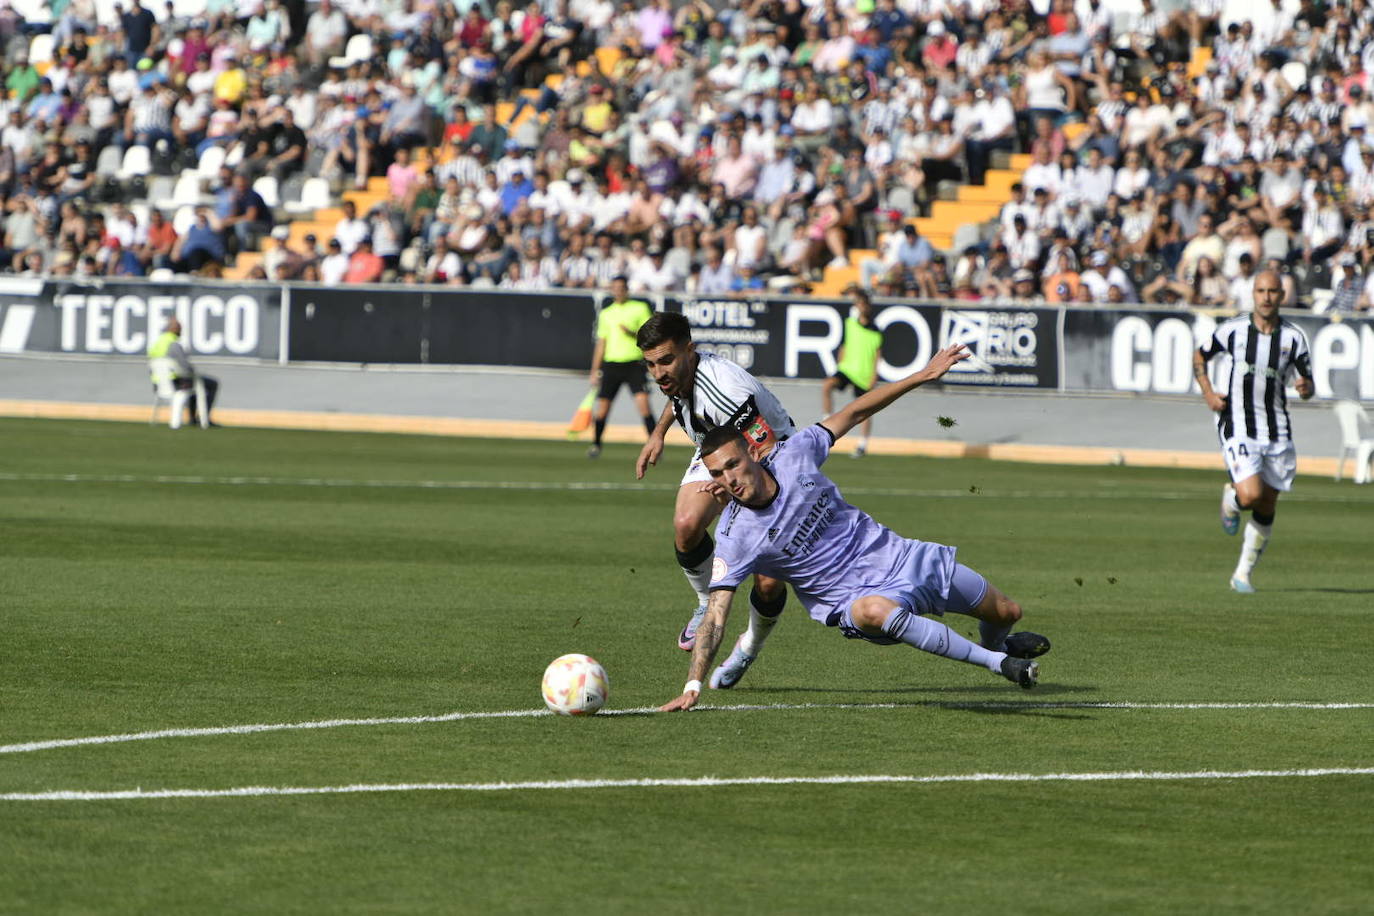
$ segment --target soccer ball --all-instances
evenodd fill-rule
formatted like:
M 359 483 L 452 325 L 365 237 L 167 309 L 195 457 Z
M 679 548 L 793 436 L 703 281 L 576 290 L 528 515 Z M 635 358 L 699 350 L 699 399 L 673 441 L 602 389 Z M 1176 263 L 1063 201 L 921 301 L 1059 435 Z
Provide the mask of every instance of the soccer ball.
M 553 661 L 545 671 L 542 683 L 542 693 L 547 706 L 557 714 L 571 716 L 592 715 L 602 708 L 609 696 L 609 681 L 604 668 L 594 659 L 586 655 L 574 653 L 561 656 Z

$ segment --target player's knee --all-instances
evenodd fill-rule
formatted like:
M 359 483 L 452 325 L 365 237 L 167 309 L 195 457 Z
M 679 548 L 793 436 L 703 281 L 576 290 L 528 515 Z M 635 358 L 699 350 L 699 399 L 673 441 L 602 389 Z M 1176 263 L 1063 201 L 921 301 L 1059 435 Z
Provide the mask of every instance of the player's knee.
M 995 612 L 999 622 L 1010 625 L 1019 622 L 1022 616 L 1022 608 L 1018 603 L 1004 595 L 999 595 L 996 603 Z
M 677 512 L 674 517 L 673 523 L 676 543 L 679 550 L 686 551 L 696 546 L 701 540 L 706 528 L 704 520 L 699 513 L 691 512 Z
M 866 632 L 873 633 L 881 632 L 884 624 L 892 612 L 892 607 L 885 601 L 875 598 L 862 598 L 855 601 L 851 607 L 850 615 L 856 627 Z
M 786 595 L 785 585 L 783 581 L 762 576 L 755 576 L 755 589 L 762 600 L 772 603 L 780 598 L 785 599 Z

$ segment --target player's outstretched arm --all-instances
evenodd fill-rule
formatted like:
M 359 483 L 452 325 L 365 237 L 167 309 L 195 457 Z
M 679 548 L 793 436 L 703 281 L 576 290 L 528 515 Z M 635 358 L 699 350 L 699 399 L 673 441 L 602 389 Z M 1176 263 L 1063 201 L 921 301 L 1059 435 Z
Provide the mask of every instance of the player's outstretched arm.
M 680 696 L 661 707 L 659 711 L 686 711 L 697 703 L 703 683 L 723 639 L 725 628 L 734 594 L 734 590 L 717 588 L 710 593 L 707 611 L 698 627 L 689 672 L 689 679 Z
M 955 344 L 938 351 L 924 368 L 892 384 L 876 388 L 854 401 L 821 422 L 836 438 L 840 438 L 853 428 L 891 404 L 904 395 L 925 383 L 939 379 L 957 363 L 972 355 L 963 344 Z
M 661 456 L 667 432 L 674 420 L 675 416 L 671 401 L 665 407 L 659 419 L 653 432 L 642 449 L 636 463 L 636 479 L 642 479 L 649 465 L 656 465 Z

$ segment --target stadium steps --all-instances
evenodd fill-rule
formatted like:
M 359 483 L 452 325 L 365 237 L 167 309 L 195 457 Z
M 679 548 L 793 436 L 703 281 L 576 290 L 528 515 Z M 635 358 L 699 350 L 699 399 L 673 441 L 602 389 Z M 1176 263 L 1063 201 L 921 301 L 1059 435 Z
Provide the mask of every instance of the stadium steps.
M 233 266 L 226 268 L 223 273 L 223 280 L 245 280 L 253 268 L 261 264 L 265 256 L 263 252 L 244 251 L 237 255 Z
M 369 178 L 366 190 L 351 190 L 343 193 L 343 200 L 352 201 L 356 206 L 358 215 L 364 217 L 374 206 L 387 200 L 389 195 L 386 177 L 374 176 Z
M 496 122 L 510 129 L 520 126 L 528 118 L 535 116 L 535 110 L 533 105 L 528 105 L 521 111 L 519 116 L 513 118 L 516 102 L 497 102 L 496 107 Z M 520 91 L 520 96 L 533 103 L 539 98 L 540 90 L 534 89 L 525 89 Z
M 1189 79 L 1194 79 L 1204 74 L 1207 66 L 1211 62 L 1213 55 L 1212 47 L 1200 46 L 1195 48 L 1186 70 Z
M 850 250 L 850 265 L 843 267 L 825 267 L 820 283 L 814 284 L 811 295 L 819 297 L 832 297 L 842 296 L 846 288 L 859 282 L 860 276 L 859 264 L 863 258 L 873 256 L 877 253 L 867 250 Z

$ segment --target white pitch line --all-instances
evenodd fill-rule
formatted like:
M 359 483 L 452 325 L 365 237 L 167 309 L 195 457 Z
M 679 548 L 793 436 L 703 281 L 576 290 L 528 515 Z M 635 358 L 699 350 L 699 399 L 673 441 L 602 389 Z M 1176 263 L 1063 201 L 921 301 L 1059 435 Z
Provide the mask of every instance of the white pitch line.
M 917 701 L 908 703 L 828 704 L 818 703 L 774 704 L 701 705 L 695 711 L 720 713 L 813 710 L 936 709 L 963 710 L 1058 710 L 1083 709 L 1158 710 L 1272 710 L 1287 709 L 1320 710 L 1374 709 L 1374 703 L 1321 703 L 1302 701 L 1248 703 L 1242 702 L 1148 703 L 1106 701 L 1094 702 Z M 0 746 L 0 754 L 32 752 L 82 746 L 177 738 L 243 735 L 280 731 L 328 729 L 353 726 L 428 724 L 481 719 L 526 718 L 552 716 L 548 709 L 535 708 L 519 710 L 458 712 L 430 716 L 346 718 L 289 723 L 276 723 L 187 728 L 173 728 L 131 733 L 35 741 Z M 657 712 L 657 707 L 648 706 L 635 708 L 603 710 L 599 716 L 639 715 Z
M 600 481 L 492 481 L 470 480 L 387 480 L 320 478 L 286 478 L 259 476 L 235 476 L 43 474 L 0 473 L 0 482 L 99 483 L 122 483 L 189 486 L 260 486 L 326 488 L 542 491 L 587 492 L 665 492 L 678 490 L 678 485 Z M 845 493 L 858 496 L 940 498 L 1037 499 L 1140 499 L 1141 493 L 1132 489 L 1060 490 L 1020 490 L 978 489 L 975 493 L 966 488 L 918 489 L 846 486 Z M 1150 493 L 1151 501 L 1191 501 L 1211 498 L 1211 490 L 1194 492 L 1164 491 Z M 1285 502 L 1350 502 L 1349 497 L 1291 493 L 1285 497 Z
M 1374 767 L 1335 767 L 1279 770 L 1201 771 L 1120 771 L 1069 773 L 978 773 L 921 776 L 911 775 L 852 775 L 777 777 L 714 777 L 635 779 L 585 779 L 515 782 L 358 784 L 335 786 L 252 786 L 217 789 L 140 789 L 105 791 L 66 790 L 26 793 L 0 793 L 0 801 L 92 801 L 318 795 L 429 791 L 499 792 L 537 790 L 574 790 L 631 788 L 705 788 L 739 786 L 894 784 L 1082 782 L 1223 780 L 1374 775 Z

